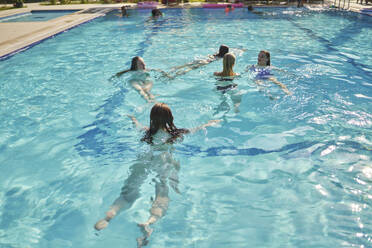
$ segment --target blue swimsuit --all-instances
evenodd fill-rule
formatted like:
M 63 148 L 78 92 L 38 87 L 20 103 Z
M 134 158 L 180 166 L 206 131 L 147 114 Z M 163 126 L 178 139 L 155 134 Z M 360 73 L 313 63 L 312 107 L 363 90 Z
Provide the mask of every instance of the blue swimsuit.
M 250 71 L 256 74 L 256 76 L 255 74 L 256 79 L 266 79 L 274 75 L 271 73 L 271 69 L 268 67 L 260 67 L 252 66 L 251 68 L 250 66 Z

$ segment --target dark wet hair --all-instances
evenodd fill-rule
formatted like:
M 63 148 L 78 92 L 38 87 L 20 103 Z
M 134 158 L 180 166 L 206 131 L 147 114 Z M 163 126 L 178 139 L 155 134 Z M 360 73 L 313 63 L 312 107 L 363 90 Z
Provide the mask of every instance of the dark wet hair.
M 128 69 L 117 73 L 116 75 L 117 77 L 123 75 L 121 74 L 127 73 L 131 71 L 135 71 L 139 70 L 138 65 L 138 63 L 137 63 L 140 58 L 141 60 L 141 57 L 137 56 L 135 57 L 133 57 L 131 61 L 131 67 Z M 145 70 L 145 65 L 144 68 Z
M 122 16 L 123 15 L 127 15 L 127 10 L 125 5 L 121 7 Z
M 159 129 L 163 129 L 167 132 L 172 136 L 165 143 L 171 143 L 175 142 L 177 138 L 182 137 L 183 134 L 189 133 L 189 130 L 185 129 L 179 129 L 174 125 L 173 120 L 173 116 L 169 106 L 164 103 L 157 103 L 151 108 L 150 119 L 150 128 L 146 132 L 145 136 L 141 140 L 153 145 L 153 135 L 155 135 Z
M 130 71 L 134 71 L 138 70 L 138 63 L 137 63 L 140 58 L 139 56 L 135 56 L 137 57 L 133 57 L 131 63 Z
M 260 53 L 262 52 L 265 53 L 266 57 L 267 55 L 268 60 L 266 64 L 266 66 L 270 66 L 271 65 L 270 56 L 270 52 L 266 50 L 261 50 Z
M 225 45 L 221 45 L 219 49 L 219 52 L 214 56 L 223 57 L 224 57 L 225 54 L 229 52 L 229 47 Z
M 158 9 L 152 9 L 152 13 L 151 11 L 153 17 L 155 17 L 162 16 L 162 12 Z
M 248 11 L 253 11 L 253 8 L 250 4 L 248 7 Z

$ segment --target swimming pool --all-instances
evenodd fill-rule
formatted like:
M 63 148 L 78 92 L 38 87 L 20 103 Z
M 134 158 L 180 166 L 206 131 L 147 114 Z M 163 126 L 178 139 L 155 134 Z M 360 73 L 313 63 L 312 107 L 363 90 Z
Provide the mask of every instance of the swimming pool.
M 47 21 L 53 19 L 79 11 L 80 10 L 34 10 L 29 12 L 0 18 L 0 23 L 3 22 L 36 22 Z
M 148 247 L 371 247 L 372 193 L 371 132 L 372 118 L 371 95 L 372 69 L 371 18 L 346 12 L 267 8 L 259 9 L 265 15 L 254 15 L 241 8 L 227 14 L 223 10 L 187 9 L 166 9 L 164 19 L 146 21 L 150 10 L 130 11 L 127 20 L 112 13 L 50 39 L 32 48 L 0 62 L 0 126 L 0 243 L 3 247 L 135 247 L 140 232 L 136 224 L 143 222 L 148 218 L 157 175 L 155 169 L 161 167 L 162 157 L 179 163 L 178 185 L 181 195 L 169 189 L 170 204 L 167 213 L 155 226 Z M 126 114 L 134 114 L 142 124 L 148 124 L 151 105 L 147 103 L 128 84 L 129 75 L 110 81 L 112 75 L 128 67 L 132 56 L 143 56 L 147 67 L 166 70 L 216 52 L 221 43 L 232 47 L 237 59 L 234 69 L 243 75 L 233 81 L 238 85 L 236 89 L 224 92 L 215 89 L 222 84 L 212 74 L 222 69 L 222 61 L 217 61 L 172 80 L 165 79 L 155 72 L 149 73 L 154 84 L 152 92 L 171 107 L 177 127 L 195 127 L 212 119 L 223 119 L 222 124 L 183 138 L 183 142 L 163 151 L 157 151 L 139 141 L 143 134 L 135 130 Z M 120 193 L 124 180 L 135 171 L 133 166 L 142 165 L 148 169 L 148 177 L 142 184 L 140 197 L 133 206 L 116 217 L 105 230 L 98 233 L 92 228 Z M 272 64 L 281 69 L 274 74 L 294 94 L 287 96 L 277 86 L 267 83 L 258 86 L 249 73 L 243 73 L 248 65 L 255 64 L 260 49 L 270 50 Z

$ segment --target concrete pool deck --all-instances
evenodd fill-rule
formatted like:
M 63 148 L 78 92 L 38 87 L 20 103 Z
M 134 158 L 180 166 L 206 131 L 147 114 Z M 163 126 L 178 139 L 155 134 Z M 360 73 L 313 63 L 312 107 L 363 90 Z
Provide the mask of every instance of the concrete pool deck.
M 83 23 L 104 15 L 104 13 L 113 9 L 118 9 L 123 5 L 132 5 L 127 3 L 109 4 L 84 4 L 62 5 L 42 5 L 39 3 L 27 3 L 25 8 L 5 10 L 6 11 L 0 11 L 0 18 L 16 14 L 25 13 L 34 10 L 80 10 L 80 11 L 50 20 L 43 22 L 24 22 L 0 23 L 0 59 L 26 48 L 47 38 L 69 29 Z M 199 7 L 204 3 L 188 3 L 176 6 L 188 8 Z M 368 7 L 362 5 L 353 3 L 350 7 L 350 10 L 358 12 L 363 8 Z M 94 8 L 97 8 L 95 13 L 81 13 L 85 10 Z M 333 4 L 333 1 L 329 1 L 324 5 L 329 5 Z
M 28 8 L 15 9 L 0 11 L 0 18 L 15 14 L 26 13 L 35 10 L 81 10 L 72 14 L 68 14 L 54 19 L 43 22 L 18 22 L 0 23 L 0 58 L 12 53 L 20 50 L 40 41 L 64 31 L 83 23 L 103 15 L 106 12 L 114 8 L 119 8 L 120 4 L 109 5 L 93 4 L 71 5 L 41 5 L 38 3 L 26 4 Z M 82 13 L 85 9 L 97 8 L 99 10 L 95 13 Z

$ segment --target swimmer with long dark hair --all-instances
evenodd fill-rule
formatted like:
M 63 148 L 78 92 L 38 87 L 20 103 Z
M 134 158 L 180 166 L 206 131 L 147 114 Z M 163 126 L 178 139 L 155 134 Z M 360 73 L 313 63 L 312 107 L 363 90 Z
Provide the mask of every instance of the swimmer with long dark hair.
M 144 22 L 146 23 L 150 22 L 155 21 L 161 17 L 163 17 L 163 13 L 159 10 L 161 9 L 154 8 L 156 9 L 152 9 L 151 14 L 151 16 Z
M 99 231 L 107 227 L 109 223 L 121 210 L 130 208 L 140 195 L 140 187 L 150 173 L 154 172 L 158 175 L 155 180 L 155 198 L 152 203 L 150 211 L 150 215 L 147 221 L 138 225 L 141 229 L 144 236 L 137 238 L 138 248 L 147 244 L 152 233 L 150 226 L 155 223 L 164 216 L 168 208 L 169 202 L 168 191 L 169 193 L 168 184 L 173 188 L 175 192 L 179 193 L 177 172 L 180 168 L 179 162 L 173 159 L 171 146 L 163 146 L 166 144 L 172 144 L 186 134 L 192 133 L 219 122 L 219 120 L 212 120 L 205 124 L 193 129 L 177 128 L 173 121 L 173 116 L 170 107 L 163 103 L 157 103 L 151 108 L 150 119 L 150 127 L 145 127 L 140 124 L 134 116 L 129 116 L 137 128 L 145 130 L 145 136 L 140 140 L 152 145 L 148 154 L 140 154 L 137 162 L 132 165 L 130 169 L 131 173 L 125 182 L 120 195 L 114 202 L 106 213 L 106 216 L 95 224 L 95 229 Z
M 153 145 L 153 138 L 159 131 L 164 132 L 169 137 L 161 142 L 165 143 L 173 143 L 179 138 L 183 136 L 183 134 L 193 133 L 199 130 L 212 125 L 219 122 L 219 120 L 212 120 L 205 124 L 196 128 L 190 129 L 179 129 L 174 125 L 173 121 L 174 119 L 171 110 L 167 104 L 163 103 L 157 103 L 151 108 L 150 119 L 150 127 L 142 127 L 139 123 L 134 116 L 130 116 L 133 122 L 137 127 L 146 130 L 144 137 L 141 140 Z
M 130 80 L 132 87 L 136 89 L 144 99 L 150 102 L 154 101 L 155 98 L 150 91 L 152 89 L 153 83 L 149 78 L 147 73 L 145 73 L 146 71 L 146 66 L 143 59 L 141 57 L 137 56 L 132 58 L 131 65 L 130 69 L 127 69 L 117 73 L 118 74 L 114 75 L 118 77 L 126 73 L 131 72 L 137 71 L 138 72 L 142 72 L 142 73 L 134 75 L 133 76 Z
M 271 67 L 270 54 L 269 52 L 265 50 L 261 50 L 258 55 L 257 64 L 250 67 L 249 70 L 255 74 L 255 81 L 258 85 L 262 85 L 263 84 L 262 80 L 268 80 L 279 86 L 287 95 L 291 95 L 292 93 L 287 89 L 286 85 L 278 81 L 274 76 L 271 71 L 272 71 L 273 67 Z
M 160 10 L 156 8 L 157 9 L 152 9 L 151 13 L 153 18 L 157 18 L 158 17 L 163 16 L 163 14 Z
M 119 72 L 114 75 L 118 77 L 121 76 L 121 75 L 131 71 L 144 71 L 146 70 L 145 65 L 143 58 L 136 56 L 137 57 L 133 57 L 131 61 L 131 66 L 130 68 Z

